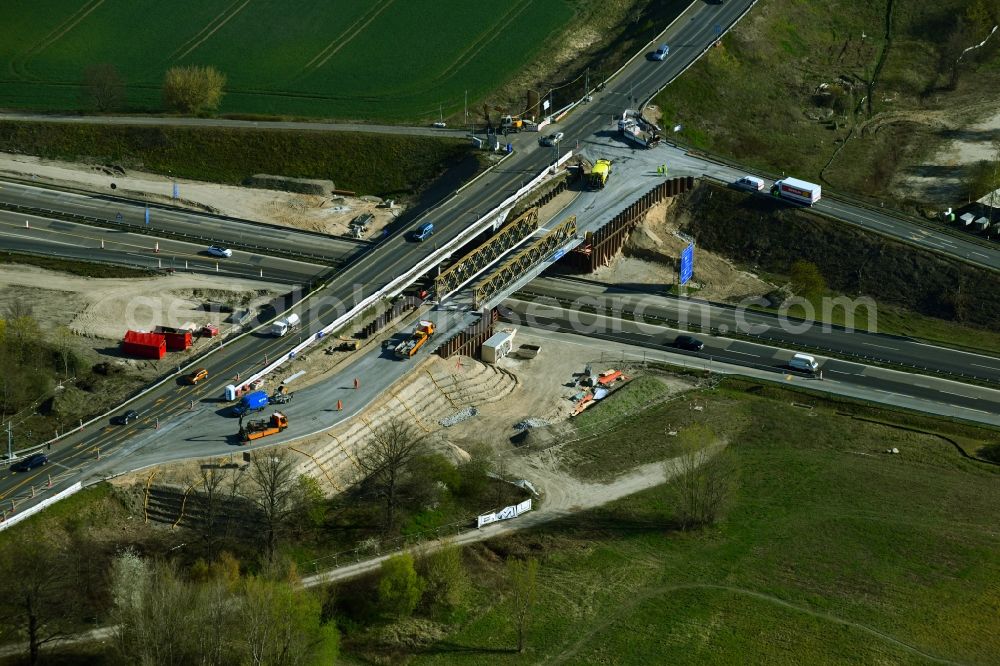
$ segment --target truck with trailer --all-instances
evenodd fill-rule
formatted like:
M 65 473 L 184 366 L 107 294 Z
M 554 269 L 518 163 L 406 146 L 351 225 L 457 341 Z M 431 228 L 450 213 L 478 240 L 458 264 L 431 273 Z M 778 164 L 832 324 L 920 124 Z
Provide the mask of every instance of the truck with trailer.
M 661 142 L 660 128 L 645 119 L 640 112 L 630 109 L 625 109 L 618 124 L 619 134 L 632 143 L 642 148 L 653 148 Z
M 775 182 L 772 186 L 770 192 L 773 196 L 793 202 L 811 206 L 820 200 L 821 196 L 821 187 L 816 184 L 790 177 L 786 177 Z
M 402 358 L 412 358 L 417 352 L 435 332 L 433 321 L 421 320 L 415 328 L 412 334 L 405 340 L 397 345 L 394 350 L 396 356 Z
M 587 177 L 587 183 L 588 189 L 593 190 L 603 189 L 612 171 L 612 162 L 607 159 L 599 159 L 594 165 Z
M 239 436 L 241 442 L 250 442 L 268 436 L 279 433 L 288 427 L 288 421 L 286 416 L 280 412 L 274 412 L 269 419 L 254 420 L 250 421 L 245 425 L 241 425 Z
M 291 330 L 299 325 L 301 320 L 297 314 L 291 314 L 284 318 L 280 319 L 272 323 L 271 330 L 272 335 L 279 337 L 286 335 Z
M 233 408 L 233 414 L 237 416 L 242 416 L 250 412 L 263 410 L 269 405 L 269 398 L 266 392 L 261 390 L 257 390 L 244 395 L 240 401 Z

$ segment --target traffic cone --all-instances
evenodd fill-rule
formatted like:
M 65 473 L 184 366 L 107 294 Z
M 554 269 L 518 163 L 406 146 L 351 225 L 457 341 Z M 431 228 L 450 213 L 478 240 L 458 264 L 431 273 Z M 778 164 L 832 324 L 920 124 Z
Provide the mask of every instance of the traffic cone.
M 154 253 L 159 253 L 160 250 L 159 249 L 158 240 L 155 244 L 154 251 Z
M 343 401 L 339 400 L 337 402 L 337 411 L 342 411 L 343 407 L 342 402 Z
M 354 381 L 354 389 L 357 390 L 359 389 L 360 383 L 358 378 L 355 378 Z

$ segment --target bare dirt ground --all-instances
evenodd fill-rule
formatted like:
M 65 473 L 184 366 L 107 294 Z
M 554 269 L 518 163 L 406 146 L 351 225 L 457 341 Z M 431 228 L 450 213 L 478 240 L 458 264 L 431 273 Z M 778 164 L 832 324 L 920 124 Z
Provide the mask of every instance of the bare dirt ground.
M 177 179 L 131 170 L 122 175 L 110 175 L 100 166 L 48 160 L 37 157 L 0 153 L 0 174 L 33 181 L 41 185 L 59 185 L 107 194 L 111 181 L 117 185 L 116 193 L 126 197 L 162 203 L 272 224 L 338 235 L 349 235 L 348 223 L 362 213 L 370 213 L 375 216 L 365 237 L 374 237 L 401 212 L 401 208 L 388 209 L 376 207 L 380 200 L 374 197 L 358 198 L 353 197 L 308 195 L 265 189 L 240 187 Z M 172 199 L 173 185 L 176 181 L 179 189 L 179 199 Z
M 678 283 L 678 261 L 680 254 L 690 241 L 676 234 L 684 221 L 675 219 L 672 200 L 668 199 L 652 208 L 630 236 L 622 253 L 615 258 L 610 265 L 599 269 L 589 277 L 595 280 L 611 284 L 630 284 L 659 285 L 666 289 Z M 737 268 L 724 258 L 697 248 L 692 286 L 700 288 L 697 297 L 720 302 L 738 302 L 747 296 L 762 296 L 775 287 L 755 275 Z
M 152 330 L 156 325 L 181 326 L 190 323 L 200 326 L 211 323 L 219 325 L 225 335 L 227 314 L 205 311 L 203 305 L 211 303 L 251 309 L 285 289 L 279 284 L 206 275 L 183 274 L 135 279 L 99 279 L 74 276 L 30 266 L 2 265 L 0 269 L 0 312 L 5 311 L 16 298 L 32 306 L 35 318 L 43 331 L 54 331 L 63 326 L 75 333 L 74 339 L 81 349 L 99 353 L 115 348 L 127 329 Z M 156 368 L 155 362 L 143 361 L 134 363 L 136 367 Z
M 969 125 L 958 124 L 952 117 L 955 113 L 937 112 L 927 112 L 921 117 L 906 119 L 942 129 L 950 133 L 954 138 L 947 142 L 928 160 L 926 166 L 917 166 L 902 172 L 896 179 L 895 188 L 906 196 L 915 200 L 939 203 L 943 207 L 949 205 L 957 206 L 965 203 L 964 167 L 983 161 L 996 161 L 1000 155 L 1000 112 L 996 112 L 979 122 Z M 988 194 L 979 200 L 986 204 Z

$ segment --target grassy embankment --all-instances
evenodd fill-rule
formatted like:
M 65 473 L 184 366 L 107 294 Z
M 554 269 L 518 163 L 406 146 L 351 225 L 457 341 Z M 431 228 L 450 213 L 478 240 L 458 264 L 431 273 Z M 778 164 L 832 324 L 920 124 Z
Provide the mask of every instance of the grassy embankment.
M 735 381 L 653 408 L 588 448 L 596 464 L 621 468 L 671 455 L 663 424 L 692 420 L 724 437 L 739 469 L 740 485 L 724 520 L 715 527 L 689 533 L 674 531 L 665 488 L 657 488 L 535 531 L 494 541 L 467 551 L 467 561 L 475 562 L 474 614 L 415 654 L 414 663 L 467 663 L 486 656 L 495 663 L 746 663 L 931 663 L 931 658 L 986 664 L 1000 651 L 1000 599 L 999 468 L 965 458 L 943 437 L 854 418 L 850 414 L 942 433 L 970 448 L 989 442 L 997 433 L 937 420 L 828 401 L 780 389 Z M 527 653 L 504 650 L 515 643 L 507 599 L 496 592 L 501 585 L 497 556 L 540 557 L 542 564 L 537 606 L 531 624 Z M 631 441 L 642 445 L 622 451 Z M 897 446 L 899 456 L 884 452 Z
M 759 4 L 729 35 L 655 100 L 664 111 L 664 126 L 684 124 L 683 136 L 694 146 L 716 152 L 772 173 L 785 173 L 818 182 L 822 172 L 827 186 L 890 201 L 890 181 L 905 168 L 927 167 L 923 160 L 948 137 L 947 127 L 960 127 L 995 112 L 995 91 L 1000 83 L 1000 45 L 994 40 L 984 48 L 966 55 L 957 69 L 957 83 L 952 87 L 952 66 L 962 48 L 980 42 L 1000 16 L 1000 3 L 985 1 L 988 12 L 974 27 L 966 14 L 972 2 L 947 0 L 933 3 L 893 2 L 891 45 L 886 52 L 887 0 L 859 3 L 852 0 L 775 0 Z M 873 94 L 867 87 L 885 53 Z M 847 138 L 851 138 L 825 171 L 825 167 Z M 961 34 L 959 20 L 969 29 Z
M 243 130 L 211 128 L 100 126 L 48 123 L 0 122 L 0 150 L 63 160 L 118 164 L 125 167 L 185 178 L 238 185 L 253 174 L 264 173 L 290 177 L 331 179 L 339 189 L 383 196 L 410 194 L 436 177 L 449 165 L 467 155 L 469 147 L 461 140 L 362 133 L 339 133 Z
M 7 252 L 0 255 L 0 264 L 31 265 L 46 269 L 85 277 L 106 278 L 139 278 L 154 275 L 157 271 L 140 269 L 81 261 Z
M 877 332 L 909 336 L 937 343 L 1000 352 L 1000 275 L 796 208 L 789 207 L 766 197 L 756 197 L 724 188 L 707 186 L 696 188 L 683 203 L 690 220 L 684 229 L 696 238 L 699 246 L 746 266 L 774 282 L 786 282 L 792 263 L 801 260 L 815 264 L 829 286 L 829 295 L 845 294 L 871 297 L 877 306 L 874 318 L 865 307 L 854 308 L 855 328 L 866 329 L 874 321 Z M 812 297 L 817 320 L 845 324 L 845 310 L 841 307 L 830 309 L 826 317 L 818 295 Z M 791 309 L 791 316 L 804 314 L 801 307 Z

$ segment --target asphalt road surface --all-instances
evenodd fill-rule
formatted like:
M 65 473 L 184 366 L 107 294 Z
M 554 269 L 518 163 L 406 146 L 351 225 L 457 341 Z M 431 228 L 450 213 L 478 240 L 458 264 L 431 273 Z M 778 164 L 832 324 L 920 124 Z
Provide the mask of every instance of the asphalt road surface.
M 269 251 L 313 261 L 335 263 L 347 256 L 365 248 L 367 243 L 339 237 L 174 208 L 151 205 L 148 225 L 145 218 L 145 204 L 115 197 L 42 188 L 16 182 L 0 181 L 0 201 L 13 215 L 12 206 L 23 206 L 46 218 L 44 211 L 94 218 L 138 233 L 151 234 L 168 232 L 172 235 L 206 246 L 216 244 L 258 252 Z
M 0 246 L 8 250 L 153 269 L 213 273 L 294 284 L 303 284 L 329 270 L 330 266 L 236 250 L 229 259 L 211 256 L 204 245 L 118 230 L 104 228 L 0 210 Z M 353 251 L 353 247 L 343 248 Z
M 40 482 L 52 470 L 68 471 L 49 490 L 55 492 L 73 481 L 138 468 L 164 460 L 218 453 L 224 447 L 239 448 L 218 437 L 225 428 L 235 432 L 233 425 L 211 411 L 224 385 L 232 382 L 237 372 L 245 376 L 299 341 L 418 263 L 438 247 L 459 235 L 471 221 L 495 206 L 550 163 L 554 153 L 537 148 L 537 134 L 510 136 L 516 154 L 414 223 L 433 221 L 438 232 L 428 242 L 415 243 L 403 232 L 386 239 L 344 268 L 302 312 L 304 328 L 282 339 L 252 333 L 228 345 L 225 351 L 209 357 L 204 363 L 211 380 L 194 387 L 168 382 L 129 407 L 141 411 L 145 419 L 135 426 L 116 429 L 103 425 L 89 427 L 56 444 L 49 469 L 0 480 L 0 499 L 9 499 Z M 643 98 L 676 76 L 718 37 L 718 26 L 725 28 L 751 4 L 748 0 L 720 5 L 697 3 L 659 40 L 672 44 L 671 54 L 665 62 L 650 62 L 638 57 L 609 86 L 557 127 L 565 133 L 564 147 L 605 130 L 612 115 L 620 113 L 633 97 Z M 319 430 L 321 412 L 300 411 L 299 394 L 288 411 L 292 423 L 307 423 L 314 417 Z M 393 371 L 379 372 L 376 380 L 363 382 L 388 387 L 395 378 Z M 196 226 L 203 224 L 197 214 L 170 212 L 193 221 Z M 217 241 L 224 240 L 220 226 L 207 232 Z M 392 367 L 401 374 L 410 366 L 394 361 Z M 199 432 L 200 424 L 211 422 L 212 432 Z M 164 216 L 163 224 L 173 224 L 173 216 Z M 296 434 L 290 427 L 288 437 Z
M 550 334 L 572 335 L 650 350 L 642 357 L 674 363 L 677 358 L 685 358 L 687 366 L 712 371 L 791 381 L 808 388 L 860 398 L 878 403 L 902 406 L 941 415 L 954 416 L 981 423 L 1000 425 L 1000 391 L 933 377 L 916 377 L 912 374 L 815 355 L 822 371 L 821 377 L 790 370 L 787 365 L 794 352 L 772 346 L 697 334 L 706 346 L 700 353 L 674 349 L 671 344 L 677 335 L 688 334 L 685 330 L 624 320 L 615 317 L 578 312 L 559 307 L 536 307 L 527 325 L 523 324 L 526 302 L 507 301 L 513 316 L 504 319 L 525 327 L 534 334 L 544 330 Z
M 80 124 L 92 124 L 130 126 L 212 127 L 234 129 L 286 130 L 326 132 L 364 132 L 369 133 L 461 138 L 467 135 L 465 129 L 362 124 L 352 123 L 333 123 L 298 121 L 255 121 L 218 118 L 185 118 L 129 116 L 74 116 L 20 113 L 1 113 L 0 121 L 46 122 Z
M 944 373 L 957 378 L 975 379 L 1000 385 L 1000 357 L 973 353 L 924 343 L 900 336 L 883 335 L 789 318 L 783 320 L 777 315 L 690 299 L 671 297 L 656 291 L 654 286 L 637 285 L 625 287 L 567 278 L 540 278 L 530 283 L 522 292 L 538 298 L 540 304 L 557 304 L 575 309 L 587 307 L 626 313 L 625 317 L 642 323 L 674 325 L 701 337 L 700 330 L 723 336 L 705 343 L 710 350 L 740 350 L 740 342 L 726 339 L 725 335 L 740 334 L 766 345 L 804 349 L 805 353 L 830 353 L 849 357 L 863 363 L 892 364 L 928 373 Z

